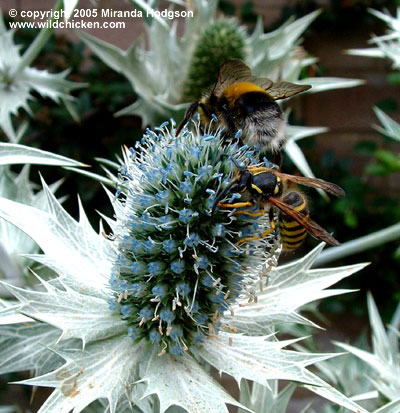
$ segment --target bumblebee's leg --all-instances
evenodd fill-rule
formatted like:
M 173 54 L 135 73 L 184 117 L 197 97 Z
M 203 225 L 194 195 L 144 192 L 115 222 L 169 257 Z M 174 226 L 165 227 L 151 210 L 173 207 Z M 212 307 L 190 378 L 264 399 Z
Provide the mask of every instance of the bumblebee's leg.
M 273 156 L 273 163 L 278 166 L 278 167 L 280 171 L 282 166 L 283 160 L 282 150 L 280 148 L 279 151 L 274 153 Z
M 244 238 L 237 242 L 236 244 L 239 245 L 244 242 L 252 241 L 254 240 L 258 240 L 264 238 L 268 235 L 274 232 L 276 228 L 274 218 L 273 220 L 273 215 L 272 208 L 270 208 L 269 212 L 270 228 L 263 232 L 260 236 L 256 236 Z M 265 210 L 260 212 L 264 212 L 265 214 Z M 272 216 L 272 220 L 271 218 Z
M 234 120 L 231 114 L 231 113 L 227 107 L 227 104 L 223 104 L 221 110 L 222 114 L 226 123 L 227 123 L 228 129 L 231 135 L 234 136 L 238 131 L 238 130 L 234 122 Z M 238 139 L 240 146 L 244 146 L 244 143 L 240 136 Z
M 199 105 L 203 111 L 207 118 L 211 120 L 212 118 L 213 113 L 211 113 L 209 109 L 205 104 L 201 103 L 199 103 Z
M 195 113 L 196 112 L 199 105 L 199 102 L 195 102 L 190 105 L 185 114 L 184 118 L 177 128 L 175 133 L 175 137 L 177 137 L 185 125 L 191 118 Z
M 251 202 L 249 201 L 247 202 L 242 202 L 231 204 L 218 203 L 217 205 L 222 208 L 235 208 L 250 207 L 255 205 Z

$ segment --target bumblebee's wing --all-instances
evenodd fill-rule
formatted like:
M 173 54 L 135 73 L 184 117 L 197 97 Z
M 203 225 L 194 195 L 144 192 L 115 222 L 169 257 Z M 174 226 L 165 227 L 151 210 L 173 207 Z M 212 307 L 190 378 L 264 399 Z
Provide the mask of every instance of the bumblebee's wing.
M 190 105 L 185 114 L 184 118 L 176 130 L 175 137 L 177 137 L 183 128 L 186 123 L 187 123 L 197 110 L 198 106 L 199 106 L 199 102 L 195 102 Z
M 263 88 L 266 90 L 269 90 L 273 85 L 273 81 L 268 78 L 264 78 L 252 76 L 249 80 L 250 81 Z
M 307 230 L 314 237 L 331 245 L 340 245 L 340 243 L 323 228 L 313 220 L 303 215 L 297 211 L 292 207 L 279 199 L 275 198 L 271 198 L 267 201 L 278 208 L 284 213 L 289 216 L 297 222 Z
M 220 96 L 226 87 L 230 85 L 239 81 L 245 81 L 252 77 L 251 74 L 251 70 L 245 63 L 238 59 L 229 59 L 220 67 L 216 83 L 212 92 L 218 96 Z
M 311 88 L 311 85 L 302 85 L 296 84 L 289 82 L 283 81 L 281 82 L 274 83 L 268 88 L 266 88 L 267 94 L 275 100 L 286 98 L 296 95 Z
M 280 177 L 285 180 L 301 185 L 322 189 L 329 193 L 338 197 L 345 197 L 345 191 L 339 186 L 333 183 L 322 180 L 323 179 L 305 177 L 286 174 L 276 171 L 272 171 L 275 175 Z

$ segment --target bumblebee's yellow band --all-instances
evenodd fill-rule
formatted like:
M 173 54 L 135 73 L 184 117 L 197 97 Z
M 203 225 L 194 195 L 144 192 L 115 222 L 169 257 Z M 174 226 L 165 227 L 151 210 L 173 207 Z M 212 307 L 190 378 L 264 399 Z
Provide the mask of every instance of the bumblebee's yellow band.
M 249 82 L 240 82 L 232 85 L 226 88 L 224 92 L 224 95 L 230 104 L 233 104 L 235 100 L 241 96 L 246 93 L 253 92 L 260 92 L 266 94 L 266 93 L 265 89 L 253 83 Z

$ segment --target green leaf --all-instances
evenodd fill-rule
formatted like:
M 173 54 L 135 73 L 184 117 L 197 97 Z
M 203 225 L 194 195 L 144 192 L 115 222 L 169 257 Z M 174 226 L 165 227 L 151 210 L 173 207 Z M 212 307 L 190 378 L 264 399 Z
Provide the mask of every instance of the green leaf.
M 346 50 L 346 54 L 356 56 L 361 56 L 373 58 L 384 58 L 385 56 L 383 52 L 378 48 L 365 48 L 363 49 L 350 49 Z
M 370 323 L 372 330 L 372 339 L 373 351 L 376 355 L 382 359 L 386 359 L 390 365 L 395 357 L 396 359 L 396 353 L 392 354 L 390 343 L 387 334 L 375 303 L 372 296 L 370 291 L 367 296 L 368 311 L 369 315 Z
M 390 73 L 386 78 L 387 82 L 393 84 L 399 84 L 400 82 L 400 72 L 393 72 L 395 73 Z
M 301 126 L 287 125 L 286 129 L 287 135 L 289 140 L 295 140 L 295 141 L 308 137 L 316 135 L 327 132 L 329 128 L 323 127 L 317 127 Z
M 71 17 L 73 12 L 77 5 L 79 1 L 80 0 L 63 0 L 64 9 L 65 13 L 65 20 L 68 21 Z
M 249 40 L 249 51 L 250 55 L 247 61 L 253 62 L 252 67 L 257 75 L 263 73 L 267 74 L 271 69 L 270 66 L 272 62 L 286 57 L 289 53 L 298 43 L 299 38 L 321 12 L 319 9 L 301 18 L 294 21 L 290 19 L 277 29 L 272 32 L 264 34 L 263 25 L 261 19 L 258 21 L 254 31 Z
M 391 332 L 397 333 L 397 338 L 394 337 L 393 333 L 389 334 L 384 328 L 383 324 L 371 295 L 369 295 L 368 300 L 369 316 L 372 329 L 372 335 L 373 351 L 372 353 L 344 343 L 334 343 L 354 355 L 371 367 L 374 371 L 369 374 L 370 380 L 377 390 L 390 400 L 397 401 L 400 390 L 400 378 L 398 373 L 400 368 L 399 347 L 399 343 L 400 335 L 399 331 L 392 328 Z M 397 313 L 394 318 L 399 318 Z

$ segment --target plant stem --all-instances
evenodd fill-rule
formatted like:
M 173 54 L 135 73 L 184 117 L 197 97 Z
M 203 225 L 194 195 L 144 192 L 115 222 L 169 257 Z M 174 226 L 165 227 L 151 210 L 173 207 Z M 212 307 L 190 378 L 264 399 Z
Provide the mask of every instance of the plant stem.
M 370 249 L 380 245 L 400 238 L 400 222 L 389 227 L 371 234 L 367 235 L 345 243 L 337 247 L 330 248 L 322 252 L 313 265 L 322 265 L 335 260 Z
M 17 76 L 24 68 L 30 66 L 42 49 L 47 42 L 51 35 L 53 30 L 52 27 L 52 23 L 57 19 L 54 17 L 55 11 L 60 11 L 62 7 L 62 0 L 57 0 L 52 13 L 45 27 L 43 27 L 32 43 L 28 48 L 23 55 L 21 60 L 16 68 L 12 74 L 12 78 L 13 77 Z

